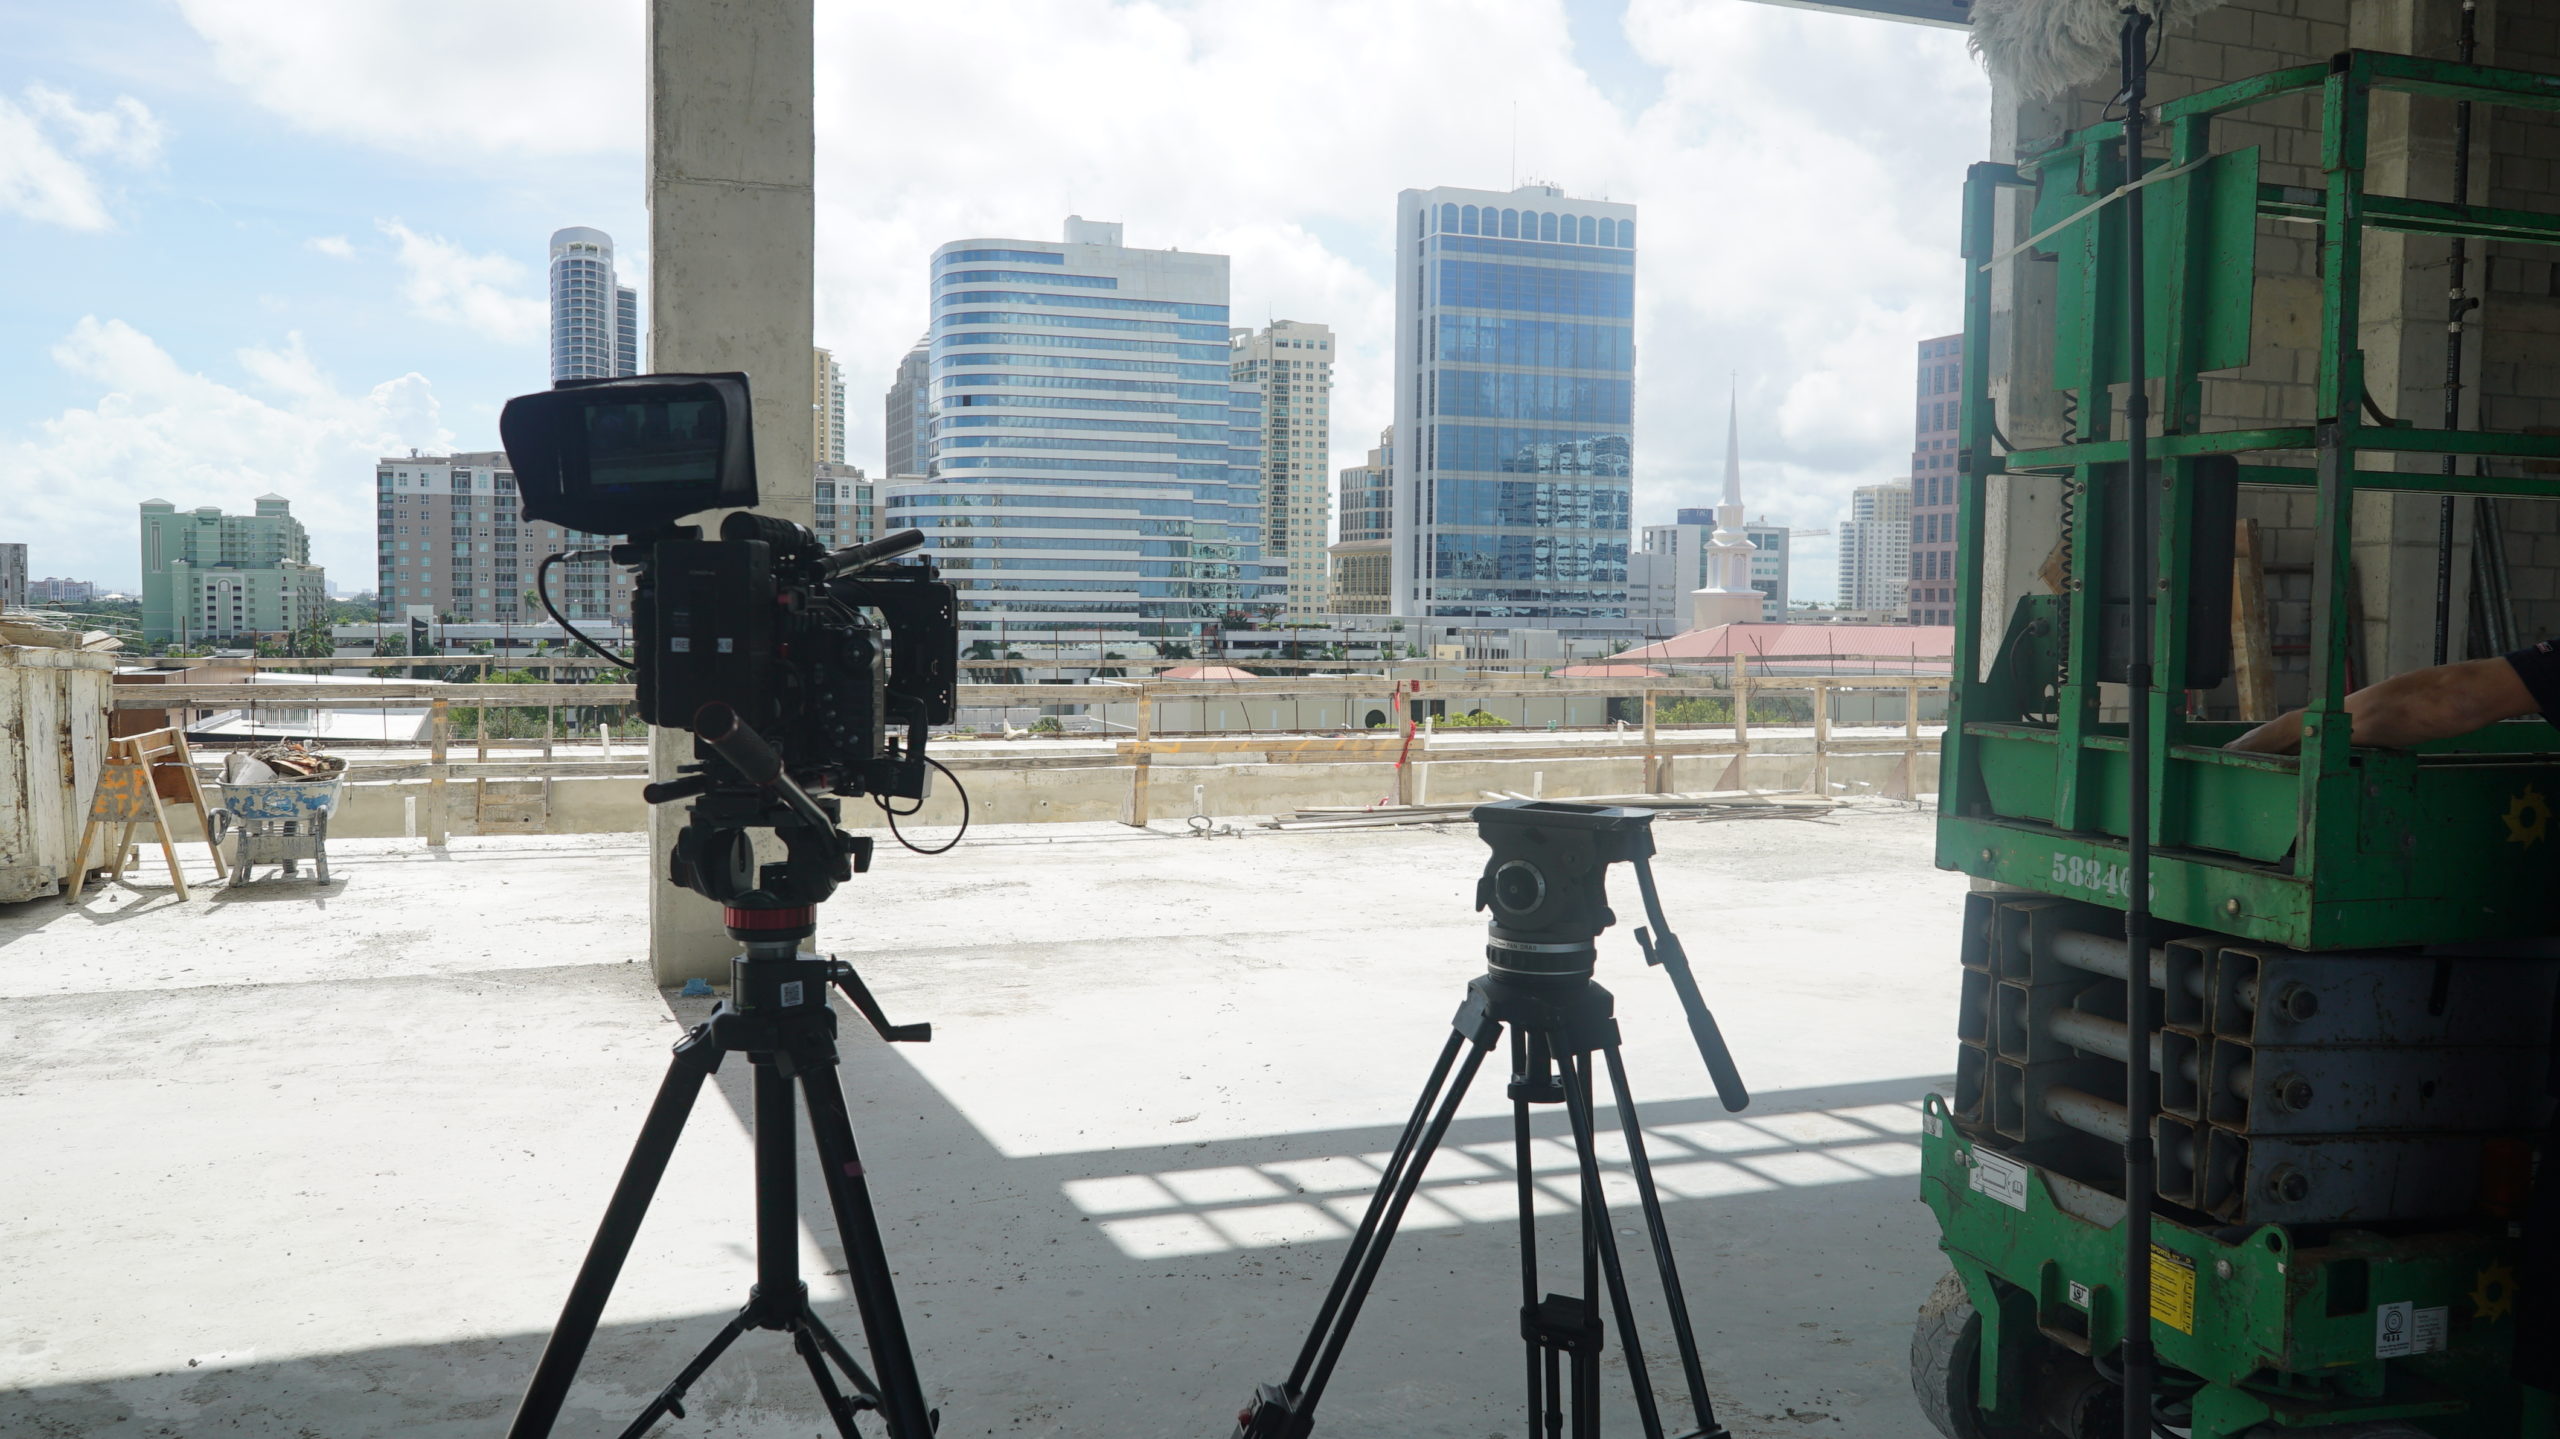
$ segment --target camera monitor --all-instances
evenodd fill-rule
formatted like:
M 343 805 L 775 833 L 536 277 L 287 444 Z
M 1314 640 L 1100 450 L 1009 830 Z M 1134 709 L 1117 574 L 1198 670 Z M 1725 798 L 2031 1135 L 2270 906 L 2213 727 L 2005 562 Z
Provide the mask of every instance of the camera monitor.
M 752 506 L 757 498 L 747 377 L 742 373 L 668 374 L 564 382 L 554 389 L 513 398 L 501 413 L 501 434 L 520 490 L 525 517 L 592 533 L 642 535 L 704 510 Z

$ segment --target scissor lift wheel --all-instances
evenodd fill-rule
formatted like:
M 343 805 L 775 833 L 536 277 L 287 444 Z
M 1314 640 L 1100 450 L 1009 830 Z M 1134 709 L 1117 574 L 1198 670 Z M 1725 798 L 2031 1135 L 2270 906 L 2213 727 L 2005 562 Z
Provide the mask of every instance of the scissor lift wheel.
M 1964 1283 L 1954 1272 L 1943 1274 L 1919 1310 L 1910 1347 L 1910 1375 L 1922 1412 L 1945 1439 L 2035 1439 L 2034 1430 L 1993 1424 L 1982 1412 L 1977 1393 L 1982 1322 L 1971 1304 Z

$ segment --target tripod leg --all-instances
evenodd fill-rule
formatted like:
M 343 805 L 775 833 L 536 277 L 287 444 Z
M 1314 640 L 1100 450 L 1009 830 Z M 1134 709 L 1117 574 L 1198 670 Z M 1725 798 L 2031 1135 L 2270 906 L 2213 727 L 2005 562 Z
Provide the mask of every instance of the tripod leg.
M 1602 1189 L 1595 1148 L 1588 1054 L 1566 1059 L 1558 1065 L 1567 1091 L 1566 1105 L 1573 1128 L 1580 1172 L 1586 1234 L 1596 1245 L 1605 1275 L 1645 1439 L 1662 1439 L 1663 1432 L 1649 1376 L 1643 1358 L 1619 1254 Z M 1596 1404 L 1591 1412 L 1592 1434 L 1597 1435 Z M 1586 1355 L 1596 1367 L 1597 1355 Z
M 1643 1138 L 1640 1121 L 1631 1095 L 1620 1048 L 1613 1043 L 1603 1050 L 1621 1123 L 1665 1295 L 1679 1358 L 1701 1435 L 1716 1436 L 1725 1433 L 1717 1422 L 1704 1378 L 1700 1355 Z
M 753 1139 L 757 1252 L 757 1290 L 769 1306 L 789 1305 L 801 1287 L 798 1264 L 799 1222 L 796 1165 L 797 1110 L 784 1054 L 753 1054 Z
M 716 1069 L 724 1053 L 707 1024 L 696 1028 L 679 1044 L 553 1332 L 508 1431 L 509 1439 L 540 1439 L 550 1433 L 654 1193 L 705 1078 Z
M 880 1388 L 812 1309 L 805 1312 L 804 1321 L 822 1350 L 844 1373 L 856 1392 L 869 1401 L 871 1407 L 879 1407 Z
M 1531 1047 L 1525 1031 L 1515 1028 L 1512 1032 L 1512 1055 L 1515 1083 L 1513 1106 L 1515 1167 L 1519 1236 L 1518 1240 L 1523 1315 L 1533 1313 L 1539 1303 L 1535 1213 L 1536 1188 L 1533 1181 L 1529 1105 L 1518 1089 L 1530 1074 Z M 1546 1403 L 1552 1385 L 1542 1385 L 1543 1372 L 1552 1367 L 1553 1353 L 1547 1350 L 1547 1363 L 1541 1364 L 1542 1345 L 1524 1338 L 1524 1359 L 1529 1435 L 1539 1434 L 1543 1414 L 1551 1436 L 1558 1422 Z M 1536 1054 L 1542 1072 L 1545 1055 L 1542 1043 Z
M 744 1331 L 751 1326 L 758 1307 L 751 1303 L 735 1316 L 660 1393 L 645 1410 L 620 1432 L 619 1439 L 639 1439 L 663 1416 L 671 1414 L 679 1418 L 685 1417 L 682 1402 L 691 1386 Z
M 804 1361 L 821 1396 L 823 1404 L 843 1439 L 861 1439 L 854 1423 L 855 1405 L 839 1389 L 820 1352 L 819 1346 L 804 1323 L 793 1327 L 794 1347 Z
M 1395 1183 L 1393 1195 L 1375 1230 L 1374 1242 L 1359 1254 L 1359 1269 L 1342 1298 L 1337 1320 L 1309 1377 L 1296 1411 L 1300 1434 L 1312 1427 L 1312 1416 L 1407 1207 L 1499 1030 L 1489 1022 L 1467 1049 L 1466 1055 L 1427 1128 Z
M 847 1259 L 850 1280 L 868 1344 L 879 1373 L 880 1402 L 892 1439 L 930 1439 L 935 1430 L 915 1365 L 835 1067 L 832 1040 L 827 1039 L 824 1054 L 799 1055 L 802 1092 L 810 1114 L 811 1129 Z
M 1465 1036 L 1453 1030 L 1443 1047 L 1385 1167 L 1379 1186 L 1375 1189 L 1284 1388 L 1293 1394 L 1300 1393 L 1347 1294 L 1359 1263 L 1375 1239 L 1390 1202 L 1456 1059 Z

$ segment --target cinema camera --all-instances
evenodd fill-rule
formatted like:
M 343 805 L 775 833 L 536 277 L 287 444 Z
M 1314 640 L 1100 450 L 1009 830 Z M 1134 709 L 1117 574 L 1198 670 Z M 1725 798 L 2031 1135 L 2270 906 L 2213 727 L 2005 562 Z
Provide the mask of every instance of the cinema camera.
M 929 794 L 928 726 L 951 720 L 956 700 L 956 603 L 953 591 L 921 557 L 891 564 L 923 544 L 914 529 L 829 553 L 806 527 L 744 510 L 758 500 L 746 376 L 734 373 L 657 375 L 571 382 L 508 402 L 500 425 L 527 516 L 586 532 L 627 536 L 608 550 L 551 555 L 537 569 L 536 594 L 557 623 L 593 651 L 635 671 L 637 710 L 644 722 L 695 732 L 698 764 L 682 779 L 649 788 L 652 804 L 710 794 L 727 817 L 775 800 L 769 764 L 752 751 L 759 737 L 794 785 L 813 793 L 870 796 L 894 817 Z M 605 557 L 636 569 L 633 657 L 625 661 L 580 634 L 554 607 L 546 583 L 553 564 Z M 702 854 L 698 846 L 678 852 L 679 882 L 725 902 L 724 875 L 735 854 Z M 730 507 L 714 541 L 680 517 Z
M 950 721 L 956 702 L 956 595 L 917 550 L 924 537 L 912 529 L 830 554 L 803 526 L 743 510 L 757 502 L 747 376 L 733 373 L 659 375 L 573 382 L 508 402 L 500 423 L 527 517 L 625 540 L 608 548 L 551 554 L 536 571 L 536 595 L 563 630 L 608 661 L 633 670 L 640 717 L 694 734 L 694 763 L 642 792 L 650 804 L 692 800 L 669 861 L 671 880 L 723 905 L 724 927 L 739 944 L 727 997 L 683 1038 L 509 1431 L 511 1439 L 549 1436 L 702 1084 L 734 1052 L 753 1065 L 757 1280 L 747 1302 L 624 1432 L 635 1436 L 683 1408 L 690 1386 L 747 1329 L 789 1333 L 840 1436 L 856 1436 L 855 1415 L 877 1410 L 893 1439 L 931 1439 L 936 1423 L 916 1368 L 838 1075 L 837 1022 L 827 991 L 840 990 L 885 1041 L 926 1042 L 930 1025 L 892 1025 L 852 964 L 801 949 L 816 930 L 816 907 L 871 860 L 872 839 L 842 831 L 838 796 L 868 796 L 896 821 L 928 796 L 928 726 Z M 874 1369 L 867 1371 L 820 1317 L 800 1276 L 796 1112 L 805 1108 Z M 616 656 L 576 629 L 553 605 L 546 584 L 553 565 L 606 558 L 636 569 L 633 657 Z M 712 541 L 682 516 L 732 508 Z M 762 860 L 753 839 L 770 828 L 784 857 Z

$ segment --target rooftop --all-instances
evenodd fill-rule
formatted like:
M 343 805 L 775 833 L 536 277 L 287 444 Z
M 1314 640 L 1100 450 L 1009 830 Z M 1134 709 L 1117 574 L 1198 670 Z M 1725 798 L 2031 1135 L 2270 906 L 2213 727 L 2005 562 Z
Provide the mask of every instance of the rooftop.
M 711 1006 L 654 989 L 643 961 L 645 848 L 637 836 L 333 843 L 333 886 L 274 878 L 177 902 L 156 871 L 135 887 L 0 908 L 0 1001 L 12 1132 L 49 1136 L 12 1159 L 13 1298 L 0 1329 L 0 1432 L 488 1435 L 512 1407 L 677 1036 Z M 926 1381 L 951 1434 L 1170 1436 L 1220 1431 L 1255 1384 L 1282 1376 L 1482 948 L 1470 895 L 1484 850 L 1467 826 L 1198 840 L 1105 824 L 990 829 L 932 860 L 893 849 L 823 912 L 819 947 L 857 961 L 894 1019 L 935 1024 L 931 1045 L 884 1047 L 848 1014 L 843 1074 Z M 1918 1096 L 1939 1085 L 1961 882 L 1930 869 L 1928 814 L 1859 804 L 1824 822 L 1658 824 L 1664 897 L 1757 1098 L 1741 1117 L 1715 1105 L 1667 984 L 1614 932 L 1602 954 L 1722 1416 L 1743 1439 L 1810 1433 L 1926 1439 L 1903 1376 L 1911 1313 L 1941 1264 L 1913 1185 Z M 1325 1409 L 1338 1431 L 1471 1439 L 1518 1431 L 1508 1124 L 1497 1084 L 1480 1083 L 1388 1263 Z M 653 1393 L 743 1298 L 750 1274 L 746 1064 L 724 1066 L 695 1115 L 572 1399 L 563 1433 L 608 1432 Z M 696 1388 L 690 1432 L 801 1434 L 820 1421 L 787 1344 L 751 1333 Z M 854 1336 L 831 1224 L 803 1229 L 803 1263 L 826 1317 Z M 1541 1112 L 1540 1164 L 1556 1162 L 1557 1115 Z

